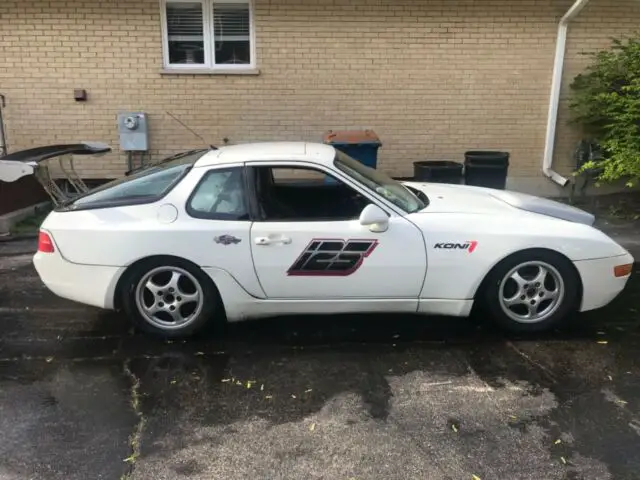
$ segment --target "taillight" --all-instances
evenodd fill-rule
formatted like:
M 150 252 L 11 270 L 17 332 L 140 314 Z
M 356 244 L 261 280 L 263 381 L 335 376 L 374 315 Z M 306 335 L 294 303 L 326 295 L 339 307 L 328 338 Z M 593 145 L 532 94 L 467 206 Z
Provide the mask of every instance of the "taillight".
M 55 251 L 53 243 L 50 237 L 46 232 L 40 231 L 38 241 L 38 251 L 45 253 L 52 253 Z

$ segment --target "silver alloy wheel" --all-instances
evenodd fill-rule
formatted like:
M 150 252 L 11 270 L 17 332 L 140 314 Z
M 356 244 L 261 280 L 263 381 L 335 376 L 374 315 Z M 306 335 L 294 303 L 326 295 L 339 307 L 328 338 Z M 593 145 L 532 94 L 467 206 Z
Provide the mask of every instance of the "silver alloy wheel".
M 195 320 L 202 311 L 204 300 L 204 295 L 202 287 L 196 278 L 189 272 L 179 267 L 173 266 L 164 266 L 155 268 L 145 274 L 138 282 L 135 293 L 136 305 L 139 312 L 147 322 L 162 330 L 173 330 L 183 328 Z
M 541 322 L 555 313 L 562 304 L 565 294 L 565 287 L 563 278 L 557 269 L 548 263 L 536 260 L 522 263 L 511 269 L 504 277 L 499 286 L 499 299 L 501 308 L 510 319 L 520 323 L 534 323 Z

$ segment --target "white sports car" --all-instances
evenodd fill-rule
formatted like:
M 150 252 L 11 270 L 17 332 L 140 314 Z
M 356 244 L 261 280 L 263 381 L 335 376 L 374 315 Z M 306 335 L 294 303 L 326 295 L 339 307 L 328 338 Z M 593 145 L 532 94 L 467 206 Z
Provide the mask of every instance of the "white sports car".
M 556 326 L 574 312 L 596 309 L 610 303 L 624 288 L 635 260 L 625 249 L 593 226 L 594 216 L 573 207 L 529 195 L 468 186 L 394 181 L 382 172 L 367 167 L 330 146 L 303 142 L 275 142 L 229 146 L 185 152 L 84 193 L 55 209 L 43 222 L 34 264 L 44 285 L 61 297 L 102 308 L 123 310 L 140 329 L 165 336 L 182 336 L 194 333 L 217 316 L 230 322 L 281 314 L 326 314 L 356 312 L 399 312 L 467 317 L 476 305 L 501 325 L 515 331 L 537 331 Z

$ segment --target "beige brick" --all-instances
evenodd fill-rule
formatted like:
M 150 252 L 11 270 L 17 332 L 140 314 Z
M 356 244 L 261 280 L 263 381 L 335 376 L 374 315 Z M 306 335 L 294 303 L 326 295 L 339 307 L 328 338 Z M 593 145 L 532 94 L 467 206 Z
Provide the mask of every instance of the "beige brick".
M 380 168 L 396 175 L 410 175 L 413 161 L 432 158 L 461 160 L 465 149 L 496 148 L 512 152 L 512 175 L 538 175 L 542 158 L 557 22 L 573 1 L 559 0 L 407 0 L 390 2 L 378 0 L 254 0 L 259 76 L 163 75 L 159 6 L 157 0 L 143 0 L 133 3 L 122 0 L 0 0 L 0 92 L 7 96 L 7 141 L 12 150 L 47 143 L 90 139 L 110 142 L 116 152 L 98 159 L 81 159 L 79 170 L 88 177 L 120 176 L 126 167 L 126 156 L 119 151 L 115 118 L 118 110 L 145 110 L 151 117 L 151 157 L 156 158 L 200 145 L 200 141 L 164 113 L 170 110 L 210 142 L 220 144 L 225 136 L 234 143 L 258 140 L 292 139 L 319 140 L 326 129 L 372 128 L 381 136 Z M 618 0 L 614 2 L 591 2 L 570 27 L 555 159 L 560 171 L 570 171 L 570 154 L 580 133 L 567 125 L 568 83 L 587 63 L 580 53 L 607 45 L 611 36 L 633 32 L 640 18 L 640 6 L 638 0 Z M 73 101 L 73 88 L 87 88 L 90 98 L 86 104 Z

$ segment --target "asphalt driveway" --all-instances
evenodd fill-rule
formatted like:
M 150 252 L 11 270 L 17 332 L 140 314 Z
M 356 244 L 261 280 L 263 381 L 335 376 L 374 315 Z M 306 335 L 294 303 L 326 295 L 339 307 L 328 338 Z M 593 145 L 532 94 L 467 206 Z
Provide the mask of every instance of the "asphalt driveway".
M 634 277 L 624 296 L 607 309 L 578 317 L 573 328 L 538 338 L 511 338 L 470 321 L 438 318 L 427 320 L 406 316 L 273 319 L 234 326 L 221 338 L 212 335 L 187 342 L 163 343 L 132 333 L 123 317 L 57 299 L 42 287 L 20 243 L 0 245 L 0 316 L 0 480 L 45 479 L 346 479 L 545 479 L 640 479 L 640 279 Z

